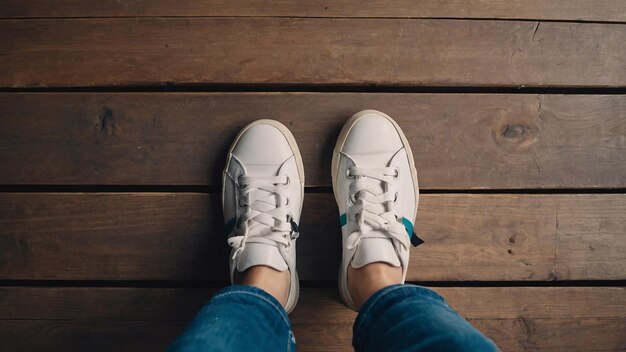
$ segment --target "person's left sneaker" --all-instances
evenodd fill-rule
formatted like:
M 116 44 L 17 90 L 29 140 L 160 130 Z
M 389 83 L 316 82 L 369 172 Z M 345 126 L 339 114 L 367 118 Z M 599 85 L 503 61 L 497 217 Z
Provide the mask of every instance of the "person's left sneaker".
M 354 310 L 356 308 L 348 289 L 347 274 L 349 266 L 357 269 L 371 263 L 382 262 L 402 269 L 402 283 L 407 275 L 410 245 L 418 246 L 422 241 L 412 231 L 417 212 L 419 193 L 417 175 L 411 150 L 407 139 L 396 122 L 384 113 L 373 110 L 365 110 L 356 114 L 345 123 L 335 146 L 332 162 L 332 178 L 334 195 L 339 208 L 343 242 L 342 262 L 339 272 L 339 288 L 340 294 L 346 305 Z
M 253 266 L 264 265 L 279 271 L 290 270 L 290 288 L 285 310 L 290 313 L 298 302 L 299 286 L 296 268 L 296 240 L 299 234 L 298 224 L 300 217 L 304 193 L 304 171 L 302 159 L 293 135 L 283 124 L 273 120 L 258 120 L 244 128 L 237 136 L 228 153 L 223 179 L 222 200 L 228 244 L 232 247 L 230 265 L 231 282 L 234 282 L 236 271 L 242 272 Z

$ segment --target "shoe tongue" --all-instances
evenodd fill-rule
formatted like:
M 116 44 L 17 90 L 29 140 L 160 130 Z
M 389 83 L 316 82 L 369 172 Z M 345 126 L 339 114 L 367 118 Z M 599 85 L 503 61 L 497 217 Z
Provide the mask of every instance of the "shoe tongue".
M 265 265 L 280 271 L 286 271 L 288 267 L 286 262 L 280 253 L 277 247 L 273 245 L 262 243 L 247 243 L 243 251 L 237 259 L 237 271 L 242 272 L 255 265 Z
M 355 165 L 362 167 L 373 167 L 388 166 L 390 161 L 395 153 L 383 152 L 380 153 L 362 154 L 350 154 L 350 158 L 354 161 Z
M 276 165 L 256 164 L 246 164 L 245 169 L 246 167 L 246 175 L 251 176 L 272 176 L 277 174 L 280 169 L 281 165 Z
M 353 268 L 357 269 L 373 262 L 382 262 L 387 263 L 395 267 L 399 267 L 401 264 L 392 242 L 393 241 L 379 231 L 373 231 L 368 233 L 368 237 L 362 239 L 359 244 L 352 260 L 351 265 Z

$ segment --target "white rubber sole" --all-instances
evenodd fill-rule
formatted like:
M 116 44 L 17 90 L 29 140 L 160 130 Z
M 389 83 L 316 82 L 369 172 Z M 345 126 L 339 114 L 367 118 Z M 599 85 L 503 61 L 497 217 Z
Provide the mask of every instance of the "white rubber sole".
M 337 190 L 337 180 L 339 165 L 340 153 L 344 145 L 351 130 L 362 117 L 369 115 L 376 115 L 385 118 L 392 123 L 400 137 L 408 158 L 413 182 L 415 189 L 419 192 L 417 173 L 411 148 L 405 135 L 397 123 L 389 116 L 377 110 L 364 110 L 355 114 L 347 120 L 342 129 L 337 140 L 333 153 L 331 166 L 333 193 L 337 202 L 339 201 Z M 356 310 L 354 303 L 349 294 L 347 283 L 347 273 L 341 262 L 339 270 L 338 281 L 340 295 L 346 305 L 353 310 Z M 417 214 L 417 203 L 412 221 L 414 224 Z
M 272 126 L 278 129 L 286 138 L 294 154 L 300 182 L 302 195 L 300 205 L 300 214 L 302 210 L 304 195 L 305 177 L 302 157 L 296 142 L 295 138 L 289 129 L 284 125 L 276 120 L 264 119 L 260 119 L 251 123 L 242 129 L 238 134 L 228 151 L 228 155 L 231 155 L 239 140 L 246 131 L 254 126 L 263 124 Z M 288 314 L 294 309 L 298 301 L 300 288 L 298 275 L 296 270 L 291 271 L 290 267 L 290 289 L 288 299 L 286 303 L 285 308 Z M 223 172 L 222 185 L 224 185 L 228 163 L 232 159 L 228 158 Z M 222 205 L 224 208 L 224 193 L 222 190 Z

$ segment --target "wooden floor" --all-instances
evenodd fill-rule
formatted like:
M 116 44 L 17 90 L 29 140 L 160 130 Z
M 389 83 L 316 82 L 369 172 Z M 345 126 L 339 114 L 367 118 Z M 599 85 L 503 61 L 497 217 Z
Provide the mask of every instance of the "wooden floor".
M 393 116 L 405 131 L 413 148 L 422 192 L 416 228 L 427 243 L 413 250 L 407 280 L 431 286 L 505 351 L 626 351 L 626 0 L 449 0 L 322 1 L 116 0 L 0 0 L 0 351 L 114 351 L 163 350 L 214 292 L 227 283 L 228 248 L 224 240 L 220 196 L 220 175 L 227 149 L 239 129 L 257 118 L 274 118 L 286 124 L 295 134 L 304 158 L 307 186 L 298 251 L 298 268 L 304 289 L 292 319 L 300 351 L 350 351 L 353 313 L 341 304 L 335 287 L 340 251 L 338 212 L 332 196 L 329 167 L 334 142 L 344 121 L 357 110 L 379 109 Z

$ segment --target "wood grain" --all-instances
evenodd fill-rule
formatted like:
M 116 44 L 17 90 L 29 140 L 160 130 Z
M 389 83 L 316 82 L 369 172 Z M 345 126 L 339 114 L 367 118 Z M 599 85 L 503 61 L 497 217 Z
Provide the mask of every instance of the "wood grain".
M 183 193 L 64 194 L 60 193 L 2 193 L 0 197 L 0 277 L 9 280 L 154 280 L 227 281 L 228 248 L 224 240 L 220 200 L 218 195 Z M 422 194 L 416 228 L 427 243 L 412 250 L 408 281 L 532 281 L 555 280 L 626 280 L 626 261 L 623 254 L 626 249 L 626 194 L 536 195 L 504 195 Z M 340 258 L 340 238 L 336 205 L 331 194 L 306 194 L 301 225 L 302 235 L 298 242 L 298 270 L 302 281 L 335 280 Z
M 427 243 L 412 250 L 407 280 L 436 282 L 497 281 L 626 280 L 626 194 L 506 194 L 508 189 L 547 190 L 626 189 L 626 95 L 591 95 L 585 93 L 616 92 L 626 87 L 626 2 L 619 0 L 529 0 L 521 2 L 498 0 L 391 0 L 362 3 L 345 0 L 277 1 L 65 0 L 47 2 L 0 0 L 0 162 L 0 282 L 0 326 L 0 351 L 118 351 L 163 350 L 217 289 L 227 283 L 228 248 L 224 240 L 219 187 L 225 153 L 237 131 L 256 118 L 276 118 L 293 130 L 304 157 L 308 186 L 322 186 L 315 191 L 328 191 L 332 147 L 342 123 L 352 114 L 367 107 L 382 110 L 395 117 L 410 139 L 423 189 L 461 192 L 422 195 L 416 228 Z M 435 287 L 450 304 L 505 351 L 626 351 L 626 287 Z M 305 287 L 335 286 L 341 243 L 336 205 L 330 193 L 307 193 L 298 245 L 298 270 Z M 304 288 L 292 320 L 300 351 L 351 351 L 352 323 L 357 315 L 341 304 L 335 288 Z M 525 94 L 274 93 L 157 93 L 164 85 L 193 90 L 283 88 L 343 90 L 347 87 L 386 86 L 380 90 L 412 91 L 422 86 L 495 91 L 515 87 L 581 88 L 583 95 Z M 8 192 L 13 185 L 109 185 L 144 186 L 159 193 L 44 193 Z M 86 91 L 151 90 L 155 93 L 74 93 L 72 87 L 87 87 Z M 467 189 L 499 190 L 502 194 L 466 194 Z M 200 186 L 175 189 L 180 193 L 167 193 L 163 185 Z M 19 93 L 14 90 L 40 90 L 49 93 Z M 208 193 L 183 193 L 182 189 Z
M 272 118 L 281 121 L 293 131 L 303 156 L 309 186 L 330 186 L 330 160 L 338 133 L 346 119 L 356 112 L 368 108 L 384 111 L 397 120 L 410 140 L 422 189 L 599 188 L 626 188 L 626 95 L 404 94 L 376 93 L 72 93 L 0 93 L 0 169 L 12 171 L 0 173 L 0 184 L 147 184 L 219 185 L 226 152 L 234 137 L 243 126 L 259 118 Z
M 6 320 L 55 320 L 104 321 L 112 320 L 127 321 L 189 321 L 219 288 L 177 288 L 49 287 L 12 287 L 2 286 L 0 290 L 0 316 Z M 595 318 L 622 317 L 626 315 L 626 288 L 620 287 L 431 287 L 447 299 L 448 303 L 468 319 L 485 319 L 500 318 L 504 319 L 527 318 Z M 291 317 L 296 324 L 312 323 L 316 324 L 351 323 L 357 315 L 342 304 L 335 288 L 303 288 L 298 306 Z
M 423 0 L 418 2 L 407 0 L 368 1 L 367 5 L 349 0 L 338 0 L 331 2 L 316 0 L 299 1 L 285 0 L 267 2 L 259 0 L 240 0 L 236 2 L 220 0 L 189 0 L 184 2 L 171 0 L 104 0 L 100 1 L 70 0 L 56 0 L 53 6 L 44 2 L 33 0 L 5 0 L 0 8 L 0 18 L 116 17 L 202 16 L 237 16 L 241 17 L 260 16 L 333 17 L 438 18 L 479 18 L 603 21 L 626 22 L 626 4 L 619 0 L 604 0 L 600 2 L 587 0 L 528 0 L 521 2 L 513 2 L 501 0 Z
M 6 20 L 0 21 L 0 87 L 53 87 L 184 84 L 326 84 L 461 86 L 528 87 L 624 87 L 626 83 L 626 25 L 557 22 L 387 19 L 263 18 L 217 18 L 145 18 Z
M 213 289 L 74 288 L 37 288 L 3 287 L 0 291 L 0 346 L 4 350 L 19 351 L 40 346 L 47 350 L 76 350 L 82 348 L 99 351 L 109 349 L 136 350 L 138 346 L 148 346 L 154 349 L 163 349 L 184 327 L 215 290 Z M 435 288 L 457 310 L 497 343 L 505 351 L 520 351 L 525 350 L 551 351 L 561 348 L 571 351 L 606 351 L 620 349 L 626 342 L 625 289 L 616 287 L 562 288 L 519 287 L 501 288 L 452 288 Z M 299 350 L 310 351 L 349 351 L 355 314 L 340 303 L 335 289 L 303 289 L 298 306 L 291 316 Z

